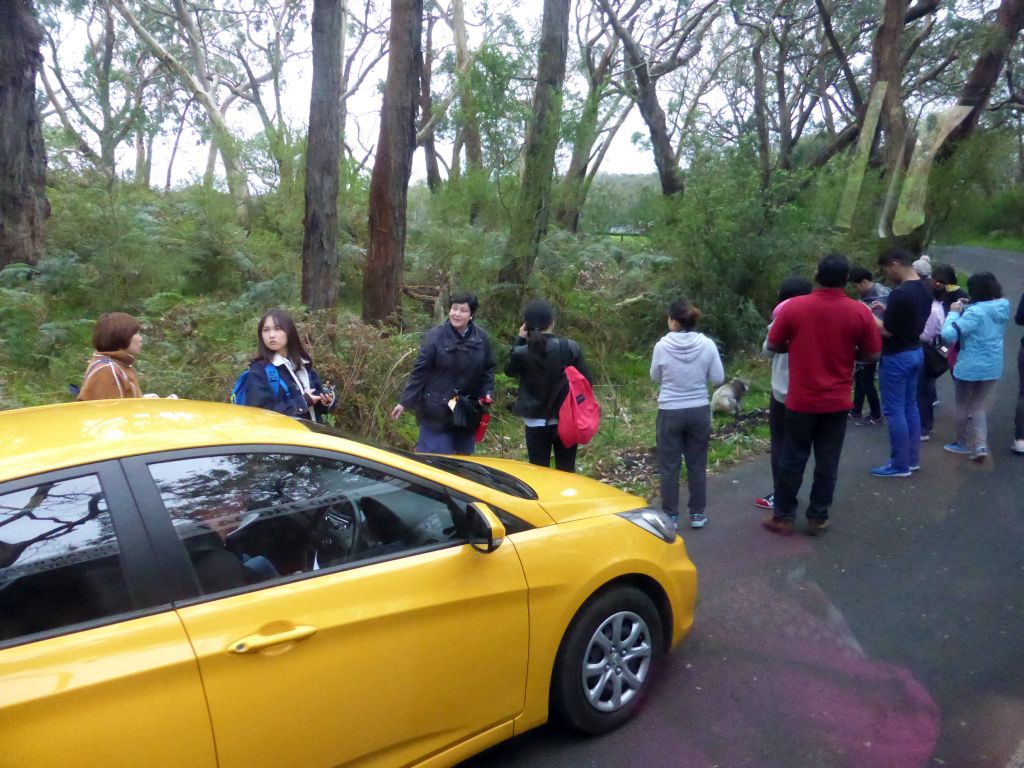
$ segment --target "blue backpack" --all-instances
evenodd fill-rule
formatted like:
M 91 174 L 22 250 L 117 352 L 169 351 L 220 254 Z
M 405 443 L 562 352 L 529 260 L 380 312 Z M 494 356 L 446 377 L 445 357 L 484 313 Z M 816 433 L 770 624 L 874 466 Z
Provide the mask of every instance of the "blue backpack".
M 265 367 L 266 374 L 276 400 L 279 396 L 282 389 L 286 399 L 290 393 L 287 384 L 281 379 L 275 365 L 266 362 Z M 251 371 L 252 370 L 248 369 L 239 375 L 232 389 L 230 402 L 237 405 L 247 405 L 245 394 L 246 384 Z

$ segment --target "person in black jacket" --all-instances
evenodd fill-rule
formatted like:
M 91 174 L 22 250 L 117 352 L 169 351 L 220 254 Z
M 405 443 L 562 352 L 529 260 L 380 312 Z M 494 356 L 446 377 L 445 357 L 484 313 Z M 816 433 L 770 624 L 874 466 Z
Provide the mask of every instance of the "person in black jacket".
M 336 397 L 330 388 L 325 389 L 312 366 L 312 360 L 304 348 L 293 320 L 285 311 L 276 308 L 268 311 L 261 317 L 257 330 L 257 352 L 250 364 L 249 375 L 245 384 L 245 401 L 247 405 L 263 408 L 296 417 L 320 422 L 322 414 L 337 408 Z
M 568 365 L 574 366 L 592 383 L 592 378 L 584 362 L 581 348 L 577 342 L 552 334 L 555 320 L 554 310 L 548 302 L 539 299 L 528 302 L 523 311 L 523 322 L 509 357 L 505 374 L 519 379 L 519 393 L 512 412 L 524 419 L 525 439 L 530 464 L 549 467 L 553 450 L 556 469 L 574 473 L 577 446 L 564 446 L 558 438 L 558 411 L 568 390 L 568 382 L 564 372 Z
M 471 455 L 475 448 L 475 433 L 482 409 L 492 398 L 496 364 L 487 334 L 475 324 L 474 320 L 479 303 L 475 295 L 465 291 L 456 291 L 449 298 L 449 315 L 447 321 L 429 330 L 422 341 L 418 357 L 397 405 L 392 409 L 391 416 L 395 420 L 408 409 L 414 409 L 419 425 L 416 452 Z M 472 410 L 469 422 L 455 413 L 456 408 Z

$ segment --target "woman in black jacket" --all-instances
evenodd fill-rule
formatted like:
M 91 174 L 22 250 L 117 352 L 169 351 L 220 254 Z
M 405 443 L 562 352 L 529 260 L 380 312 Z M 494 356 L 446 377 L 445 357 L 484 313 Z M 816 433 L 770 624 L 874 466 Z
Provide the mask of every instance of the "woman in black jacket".
M 567 366 L 573 365 L 591 382 L 591 376 L 585 365 L 580 345 L 574 341 L 556 336 L 552 333 L 555 320 L 554 310 L 548 302 L 539 299 L 528 302 L 523 311 L 523 323 L 509 357 L 505 374 L 519 379 L 519 393 L 512 410 L 524 420 L 526 445 L 530 463 L 541 466 L 549 466 L 553 450 L 557 469 L 574 473 L 577 446 L 564 446 L 558 438 L 558 411 L 568 390 L 568 383 L 564 371 Z
M 413 409 L 420 424 L 416 452 L 471 455 L 475 448 L 475 433 L 481 410 L 492 398 L 496 365 L 487 334 L 473 322 L 479 303 L 475 295 L 465 291 L 457 291 L 449 297 L 449 315 L 447 321 L 429 330 L 422 341 L 418 357 L 397 405 L 392 410 L 391 417 L 396 420 L 406 409 Z M 475 412 L 475 420 L 467 423 L 456 418 L 455 410 L 461 397 Z
M 257 330 L 257 352 L 250 365 L 249 375 L 245 383 L 245 404 L 271 410 L 291 416 L 316 421 L 325 413 L 337 407 L 336 397 L 330 388 L 325 389 L 313 368 L 311 358 L 304 348 L 293 320 L 284 310 L 274 308 L 261 317 Z

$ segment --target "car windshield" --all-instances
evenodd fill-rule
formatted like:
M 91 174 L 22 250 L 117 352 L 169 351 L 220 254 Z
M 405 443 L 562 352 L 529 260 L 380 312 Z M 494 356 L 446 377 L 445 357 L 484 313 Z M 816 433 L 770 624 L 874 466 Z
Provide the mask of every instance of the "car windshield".
M 435 467 L 501 492 L 521 498 L 534 500 L 538 498 L 534 490 L 525 483 L 507 472 L 473 462 L 453 457 L 415 453 L 370 443 L 362 439 L 324 425 L 305 420 L 298 420 L 311 431 L 340 437 L 365 444 Z

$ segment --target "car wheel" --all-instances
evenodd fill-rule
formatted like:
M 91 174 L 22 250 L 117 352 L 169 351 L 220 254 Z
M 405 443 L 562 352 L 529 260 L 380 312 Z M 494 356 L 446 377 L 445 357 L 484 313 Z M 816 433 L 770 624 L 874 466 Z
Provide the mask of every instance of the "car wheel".
M 554 715 L 569 726 L 589 734 L 601 734 L 619 727 L 637 712 L 662 660 L 664 649 L 662 623 L 655 605 L 646 594 L 632 587 L 618 587 L 597 595 L 580 609 L 563 638 L 553 675 L 551 704 Z

